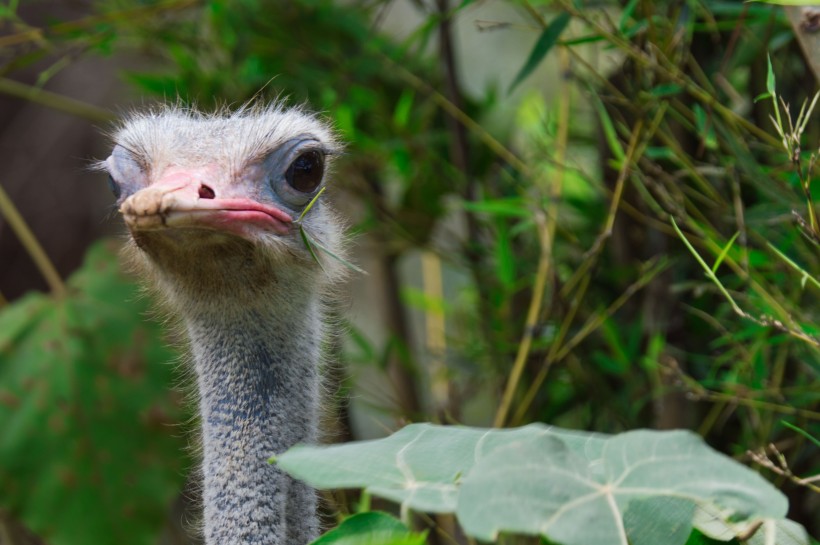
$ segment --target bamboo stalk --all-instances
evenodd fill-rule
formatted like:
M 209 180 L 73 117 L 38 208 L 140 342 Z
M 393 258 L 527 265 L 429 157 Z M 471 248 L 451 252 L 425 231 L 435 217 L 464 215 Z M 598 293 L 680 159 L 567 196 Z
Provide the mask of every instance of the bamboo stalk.
M 539 212 L 535 214 L 541 248 L 534 285 L 523 334 L 507 385 L 494 420 L 494 427 L 503 427 L 511 407 L 513 397 L 521 378 L 526 361 L 529 356 L 539 314 L 540 314 L 551 262 L 557 223 L 559 203 L 563 190 L 566 156 L 569 134 L 569 121 L 571 110 L 571 88 L 567 77 L 563 77 L 561 83 L 558 104 L 558 120 L 555 150 L 555 169 L 550 185 L 546 190 L 548 198 L 546 213 Z M 569 55 L 565 47 L 558 51 L 561 74 L 567 74 L 570 68 Z
M 116 115 L 106 110 L 90 104 L 36 87 L 28 85 L 6 78 L 0 78 L 0 92 L 15 97 L 24 99 L 47 107 L 99 123 L 108 123 L 117 119 Z
M 0 213 L 5 219 L 29 254 L 48 284 L 53 295 L 57 297 L 62 297 L 66 291 L 65 285 L 48 256 L 1 185 L 0 187 Z

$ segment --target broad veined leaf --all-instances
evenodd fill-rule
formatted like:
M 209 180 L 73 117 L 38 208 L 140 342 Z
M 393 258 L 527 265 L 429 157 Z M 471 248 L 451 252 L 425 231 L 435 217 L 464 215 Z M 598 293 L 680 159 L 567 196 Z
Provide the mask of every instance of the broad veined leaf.
M 695 506 L 705 506 L 725 520 L 782 518 L 788 509 L 785 497 L 755 472 L 710 449 L 700 438 L 689 432 L 660 432 L 641 430 L 613 436 L 605 442 L 600 458 L 591 462 L 581 459 L 568 449 L 556 448 L 554 437 L 539 437 L 506 446 L 485 457 L 463 480 L 456 514 L 468 534 L 491 541 L 501 532 L 542 535 L 563 545 L 624 545 L 642 539 L 637 535 L 648 527 L 666 533 L 665 545 L 684 544 L 690 531 Z M 652 498 L 662 498 L 654 506 Z
M 757 523 L 782 520 L 787 508 L 785 497 L 755 472 L 707 447 L 700 438 L 689 432 L 634 431 L 614 436 L 573 432 L 536 424 L 513 430 L 488 430 L 415 424 L 385 439 L 327 447 L 295 447 L 276 460 L 285 471 L 319 488 L 363 487 L 373 494 L 401 503 L 403 508 L 440 513 L 455 512 L 467 534 L 482 540 L 494 540 L 501 532 L 540 535 L 563 545 L 649 545 L 661 541 L 666 545 L 684 545 L 694 526 L 699 528 L 710 518 L 724 522 L 730 533 L 723 540 L 742 534 Z M 706 518 L 696 516 L 696 511 L 708 514 Z M 796 545 L 785 540 L 782 545 Z
M 765 521 L 762 525 L 748 541 L 748 545 L 809 545 L 810 542 L 808 534 L 805 529 L 800 524 L 786 519 L 772 520 Z
M 751 537 L 743 543 L 749 545 L 810 545 L 810 540 L 807 532 L 801 525 L 787 519 L 746 520 L 737 521 L 725 520 L 705 509 L 698 508 L 695 513 L 694 520 L 694 525 L 700 533 L 707 537 L 723 542 L 729 541 L 736 536 Z
M 159 324 L 144 320 L 150 302 L 139 296 L 137 286 L 119 272 L 116 244 L 102 243 L 89 250 L 84 266 L 69 279 L 67 296 L 57 299 L 41 294 L 33 294 L 0 311 L 0 505 L 52 545 L 154 544 L 167 518 L 167 508 L 181 486 L 187 466 L 184 449 L 185 439 L 179 424 L 186 418 L 180 404 L 180 396 L 167 387 L 174 382 L 172 360 L 176 357 L 168 348 Z
M 575 433 L 539 425 L 533 425 L 513 430 L 491 430 L 461 427 L 444 427 L 427 424 L 412 424 L 384 439 L 324 447 L 298 446 L 275 458 L 275 462 L 290 474 L 318 488 L 363 488 L 372 494 L 400 503 L 405 508 L 434 513 L 450 513 L 455 511 L 460 480 L 479 461 L 493 451 L 512 442 L 543 435 L 562 437 L 567 448 L 573 448 L 579 457 L 586 459 L 586 451 L 592 459 L 599 455 L 604 435 Z
M 413 533 L 400 521 L 387 513 L 379 512 L 367 512 L 353 515 L 342 522 L 339 526 L 328 532 L 310 545 L 424 545 L 426 541 L 426 533 Z
M 657 497 L 648 499 L 640 499 L 632 501 L 623 515 L 624 530 L 630 539 L 630 545 L 636 545 L 681 544 L 686 543 L 692 531 L 692 523 L 694 504 L 684 499 L 675 497 Z

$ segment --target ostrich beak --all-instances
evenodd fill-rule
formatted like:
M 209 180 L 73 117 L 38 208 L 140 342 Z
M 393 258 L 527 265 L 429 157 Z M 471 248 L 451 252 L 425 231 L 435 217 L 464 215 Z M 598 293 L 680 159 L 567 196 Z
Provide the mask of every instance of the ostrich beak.
M 209 229 L 231 233 L 247 238 L 254 238 L 260 231 L 283 235 L 289 232 L 293 219 L 289 214 L 274 206 L 244 197 L 219 197 L 221 187 L 203 182 L 205 170 L 174 168 L 163 174 L 159 180 L 129 196 L 121 205 L 120 210 L 129 229 L 134 232 L 179 228 Z

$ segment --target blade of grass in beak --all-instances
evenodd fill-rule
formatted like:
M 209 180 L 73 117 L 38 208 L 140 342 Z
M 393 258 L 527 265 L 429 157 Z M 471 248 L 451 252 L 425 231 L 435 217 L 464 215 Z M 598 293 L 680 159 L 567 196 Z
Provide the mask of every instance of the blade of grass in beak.
M 319 198 L 325 191 L 327 186 L 323 186 L 320 190 L 311 200 L 304 209 L 295 223 L 301 222 L 304 217 L 318 200 Z
M 300 226 L 300 234 L 303 241 L 311 256 L 317 264 L 319 264 L 323 271 L 324 268 L 313 248 L 313 245 L 310 238 L 305 230 L 303 226 Z
M 313 248 L 315 246 L 334 259 L 335 259 L 348 268 L 358 273 L 366 275 L 369 274 L 364 270 L 337 255 L 312 238 L 302 226 L 300 226 L 300 234 L 305 244 L 314 260 L 321 264 Z

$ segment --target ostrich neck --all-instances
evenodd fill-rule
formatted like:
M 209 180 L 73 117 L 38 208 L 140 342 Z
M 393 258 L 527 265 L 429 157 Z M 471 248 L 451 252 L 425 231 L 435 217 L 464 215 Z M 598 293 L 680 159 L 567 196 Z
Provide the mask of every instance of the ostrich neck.
M 321 336 L 321 320 L 318 301 L 307 293 L 299 300 L 291 291 L 287 297 L 262 297 L 258 304 L 231 312 L 210 308 L 187 314 L 186 327 L 190 338 L 200 399 L 203 447 L 203 489 L 205 538 L 208 545 L 284 544 L 303 545 L 317 536 L 314 493 L 304 485 L 293 480 L 267 461 L 271 455 L 281 453 L 297 443 L 314 441 L 316 434 L 319 343 Z

